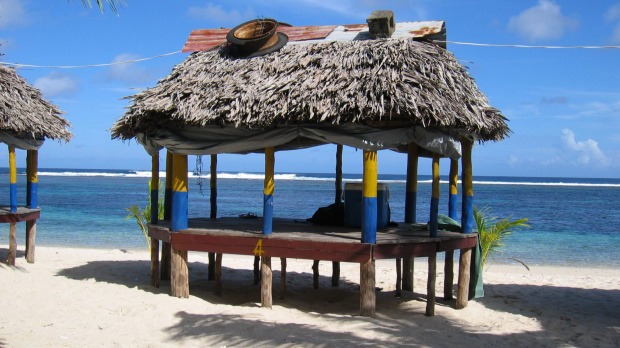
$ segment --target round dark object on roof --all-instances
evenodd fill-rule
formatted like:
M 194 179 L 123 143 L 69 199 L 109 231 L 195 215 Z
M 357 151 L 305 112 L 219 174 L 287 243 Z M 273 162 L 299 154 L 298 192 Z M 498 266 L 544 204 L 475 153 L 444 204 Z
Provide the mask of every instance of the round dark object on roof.
M 278 26 L 278 22 L 275 20 L 267 18 L 268 19 L 262 19 L 247 21 L 235 27 L 228 32 L 227 37 L 227 41 L 232 44 L 238 46 L 240 51 L 248 53 L 258 50 L 266 44 L 274 35 Z
M 275 52 L 282 48 L 288 41 L 288 36 L 283 33 L 278 32 L 270 38 L 263 46 L 255 50 L 251 51 L 242 50 L 242 46 L 232 45 L 229 48 L 229 54 L 235 57 L 242 58 L 251 58 L 265 55 L 270 53 Z

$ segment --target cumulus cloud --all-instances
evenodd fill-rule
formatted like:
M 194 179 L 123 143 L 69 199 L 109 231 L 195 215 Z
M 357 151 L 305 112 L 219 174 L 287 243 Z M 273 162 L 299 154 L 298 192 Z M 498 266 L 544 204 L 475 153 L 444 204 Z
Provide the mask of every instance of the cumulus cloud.
M 551 0 L 540 0 L 536 6 L 526 9 L 516 16 L 511 18 L 508 24 L 508 28 L 523 37 L 531 41 L 558 39 L 562 37 L 566 31 L 577 28 L 577 21 L 574 19 L 562 14 L 560 6 Z
M 610 161 L 600 148 L 597 141 L 590 139 L 580 141 L 576 140 L 575 133 L 569 129 L 562 129 L 563 134 L 562 138 L 565 148 L 570 151 L 570 154 L 576 155 L 576 162 L 582 165 L 595 164 L 603 166 L 609 166 Z
M 226 10 L 221 5 L 217 5 L 209 2 L 206 6 L 194 6 L 189 8 L 187 12 L 190 17 L 201 20 L 205 20 L 209 25 L 230 27 L 251 19 L 257 18 L 257 15 L 250 8 L 240 11 L 236 9 Z
M 27 14 L 22 5 L 22 1 L 18 0 L 0 0 L 0 28 L 4 28 L 17 25 L 21 25 L 28 22 L 28 18 Z
M 76 80 L 67 75 L 59 73 L 53 72 L 48 75 L 40 78 L 39 78 L 34 82 L 34 86 L 42 91 L 43 94 L 47 97 L 52 97 L 64 95 L 70 95 L 76 92 L 78 88 L 78 84 Z
M 141 58 L 138 55 L 129 53 L 118 54 L 113 60 L 112 63 L 121 63 L 119 64 L 112 65 L 108 68 L 107 75 L 107 79 L 131 83 L 143 83 L 149 81 L 151 78 L 151 74 L 146 70 L 135 63 L 123 63 L 128 62 Z

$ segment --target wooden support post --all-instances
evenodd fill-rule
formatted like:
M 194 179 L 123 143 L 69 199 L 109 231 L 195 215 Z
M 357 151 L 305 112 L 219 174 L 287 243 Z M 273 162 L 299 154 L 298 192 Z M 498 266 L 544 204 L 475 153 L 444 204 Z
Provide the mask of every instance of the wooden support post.
M 272 281 L 271 256 L 262 256 L 261 261 L 261 306 L 267 308 L 272 308 Z
M 9 153 L 9 174 L 10 192 L 9 196 L 10 206 L 10 212 L 13 213 L 17 212 L 17 175 L 16 160 L 15 147 L 8 145 Z
M 162 242 L 161 260 L 160 267 L 161 280 L 170 280 L 171 268 L 171 244 L 167 242 Z
M 319 289 L 319 276 L 320 278 L 319 271 L 319 260 L 315 260 L 314 259 L 312 268 L 313 272 L 313 285 L 314 289 Z
M 9 237 L 9 250 L 7 258 L 7 264 L 10 266 L 14 266 L 15 264 L 17 246 L 16 237 L 16 222 L 10 222 Z
M 215 257 L 214 274 L 214 278 L 215 282 L 214 287 L 215 296 L 216 295 L 220 297 L 222 296 L 222 257 L 223 257 L 222 253 L 216 253 Z
M 472 251 L 471 247 L 467 249 L 460 249 L 458 284 L 457 295 L 455 306 L 456 309 L 461 309 L 465 308 L 468 304 L 469 291 L 470 271 L 470 266 Z
M 364 150 L 363 155 L 363 170 L 362 205 L 362 243 L 376 244 L 377 220 L 377 187 L 378 169 L 377 152 Z
M 407 291 L 414 292 L 414 257 L 403 257 L 403 262 L 402 289 Z
M 171 249 L 171 296 L 183 298 L 189 298 L 189 286 L 188 269 L 187 260 L 188 252 L 185 250 L 176 250 L 173 246 Z
M 454 250 L 447 250 L 445 252 L 444 275 L 444 300 L 452 300 L 453 298 L 454 267 Z
M 172 193 L 173 171 L 173 156 L 172 152 L 168 151 L 166 153 L 166 172 L 165 185 L 164 208 L 164 220 L 169 221 L 171 220 L 172 204 Z
M 334 261 L 333 263 L 332 261 L 332 271 L 331 286 L 334 287 L 339 287 L 340 269 L 340 262 L 338 262 Z
M 37 208 L 38 204 L 38 150 L 27 150 L 27 181 L 26 204 L 27 207 L 33 209 Z
M 416 223 L 418 171 L 419 149 L 416 143 L 411 142 L 408 146 L 407 169 L 405 212 L 405 223 Z M 402 289 L 413 292 L 414 288 L 414 258 L 409 256 L 403 258 L 402 277 Z
M 286 277 L 287 259 L 285 258 L 280 258 L 281 262 L 280 283 L 280 299 L 284 299 L 285 298 L 286 290 Z
M 208 252 L 208 275 L 207 277 L 208 281 L 213 281 L 215 278 L 215 274 L 214 276 L 215 270 L 215 259 L 216 261 L 215 253 Z
M 265 149 L 265 167 L 264 190 L 263 219 L 263 226 L 262 233 L 269 236 L 272 232 L 272 225 L 274 204 L 273 199 L 275 184 L 274 180 L 275 162 L 275 150 L 272 146 Z
M 458 181 L 458 160 L 452 159 L 450 161 L 449 188 L 448 212 L 448 216 L 456 221 L 458 219 L 457 208 Z
M 254 285 L 258 285 L 260 281 L 261 276 L 260 271 L 260 256 L 256 256 L 254 257 L 253 272 L 254 278 L 253 283 Z
M 370 317 L 374 317 L 375 315 L 376 300 L 375 287 L 375 261 L 372 259 L 369 260 L 360 264 L 360 315 Z
M 436 252 L 434 254 L 428 257 L 428 272 L 427 295 L 427 303 L 425 316 L 434 316 L 434 310 L 436 299 L 436 256 Z
M 36 219 L 27 221 L 26 222 L 26 259 L 28 263 L 35 263 L 35 246 L 37 227 L 36 223 Z
M 151 237 L 150 249 L 151 257 L 151 285 L 159 289 L 160 283 L 160 267 L 159 256 L 160 242 L 158 239 Z
M 210 172 L 210 218 L 214 220 L 217 216 L 217 157 L 216 153 L 211 155 Z
M 174 154 L 173 165 L 172 199 L 171 218 L 171 230 L 174 232 L 186 229 L 188 228 L 188 176 L 187 155 L 178 154 Z
M 150 208 L 151 210 L 150 223 L 154 225 L 158 224 L 159 214 L 159 154 L 158 152 L 152 155 L 152 168 L 150 188 Z
M 397 258 L 396 261 L 396 290 L 395 294 L 396 298 L 401 297 L 402 293 L 401 286 L 402 282 L 402 278 L 401 276 L 402 272 L 401 268 L 402 260 L 401 258 Z
M 472 149 L 473 143 L 466 139 L 461 140 L 462 150 L 462 186 L 463 190 L 462 195 L 462 206 L 461 225 L 464 233 L 468 234 L 473 232 L 474 219 L 473 211 L 474 199 L 472 166 Z
M 433 154 L 432 171 L 432 192 L 429 223 L 430 237 L 437 238 L 438 230 L 438 214 L 440 194 L 440 179 L 439 166 L 440 154 Z

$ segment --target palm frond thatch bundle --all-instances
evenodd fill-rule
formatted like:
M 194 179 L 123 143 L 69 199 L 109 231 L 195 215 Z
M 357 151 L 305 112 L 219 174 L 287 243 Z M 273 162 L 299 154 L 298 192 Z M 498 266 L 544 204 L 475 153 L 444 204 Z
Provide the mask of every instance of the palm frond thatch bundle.
M 67 128 L 71 124 L 61 116 L 62 112 L 53 104 L 43 98 L 40 91 L 31 85 L 16 73 L 14 69 L 6 67 L 0 65 L 0 131 L 5 131 L 21 137 L 41 139 L 46 138 L 68 141 L 72 138 L 72 134 Z
M 228 125 L 249 128 L 267 128 L 279 126 L 313 123 L 327 123 L 336 125 L 350 122 L 368 124 L 391 120 L 400 125 L 415 125 L 463 131 L 472 134 L 479 140 L 501 140 L 510 133 L 505 119 L 497 109 L 491 107 L 472 79 L 451 53 L 432 44 L 400 39 L 289 44 L 276 53 L 251 59 L 234 59 L 227 56 L 227 47 L 192 54 L 154 87 L 130 97 L 132 102 L 127 113 L 112 126 L 112 138 L 130 139 L 138 133 L 144 133 L 161 127 L 170 128 L 187 126 Z

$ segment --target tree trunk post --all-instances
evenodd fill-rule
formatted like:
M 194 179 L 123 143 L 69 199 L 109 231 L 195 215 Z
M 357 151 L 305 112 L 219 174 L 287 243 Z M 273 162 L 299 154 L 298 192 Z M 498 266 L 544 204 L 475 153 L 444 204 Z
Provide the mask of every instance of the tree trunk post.
M 35 263 L 35 246 L 37 227 L 36 223 L 36 219 L 27 221 L 26 222 L 26 259 L 28 263 Z
M 460 249 L 458 284 L 457 296 L 455 306 L 456 309 L 461 309 L 465 308 L 468 304 L 469 291 L 470 273 L 470 265 L 472 253 L 472 247 L 467 249 Z
M 215 257 L 214 274 L 214 281 L 215 279 L 214 290 L 215 294 L 220 297 L 222 296 L 222 257 L 223 257 L 222 253 L 216 253 Z
M 375 315 L 376 300 L 375 287 L 375 260 L 370 259 L 360 264 L 360 315 L 370 317 L 374 317 Z
M 151 237 L 150 249 L 151 263 L 151 285 L 159 289 L 160 283 L 160 265 L 159 258 L 160 240 Z
M 319 289 L 319 276 L 320 278 L 319 271 L 319 260 L 315 260 L 314 259 L 312 268 L 313 272 L 313 285 L 314 289 Z
M 444 276 L 444 300 L 453 300 L 453 293 L 454 271 L 454 249 L 445 251 Z
M 427 297 L 426 316 L 434 316 L 434 310 L 436 298 L 436 294 L 435 290 L 436 284 L 436 253 L 432 254 L 434 255 L 429 256 L 428 261 L 428 274 L 427 293 Z
M 188 252 L 185 250 L 176 250 L 173 246 L 171 249 L 171 296 L 183 298 L 189 298 L 189 286 L 188 269 L 187 260 Z
M 280 283 L 280 299 L 284 299 L 285 298 L 286 290 L 286 277 L 287 259 L 282 257 L 283 258 L 280 258 L 281 262 Z
M 272 308 L 272 281 L 271 256 L 262 256 L 261 261 L 261 306 L 267 308 Z

